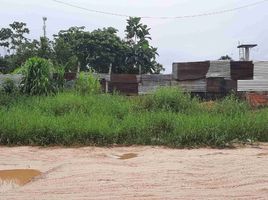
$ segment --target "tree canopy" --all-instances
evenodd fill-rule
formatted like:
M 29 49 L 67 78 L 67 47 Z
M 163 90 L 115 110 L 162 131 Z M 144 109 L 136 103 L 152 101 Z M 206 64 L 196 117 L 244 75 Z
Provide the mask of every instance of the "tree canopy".
M 88 70 L 90 68 L 100 73 L 108 73 L 111 64 L 113 73 L 159 73 L 165 69 L 156 60 L 157 55 L 158 57 L 157 48 L 151 46 L 150 43 L 151 38 L 149 33 L 150 29 L 145 25 L 141 23 L 141 18 L 128 18 L 125 32 L 126 34 L 125 38 L 121 38 L 116 34 L 119 32 L 115 28 L 111 27 L 90 31 L 86 31 L 84 27 L 71 27 L 66 30 L 61 30 L 56 34 L 54 35 L 52 41 L 45 37 L 42 37 L 38 40 L 30 40 L 25 35 L 29 34 L 30 30 L 27 28 L 26 23 L 20 22 L 15 22 L 8 27 L 0 29 L 0 46 L 4 47 L 8 53 L 6 56 L 1 58 L 7 60 L 11 69 L 21 66 L 28 58 L 36 56 L 49 59 L 55 64 L 62 67 L 67 71 L 76 71 L 79 66 L 82 71 Z
M 221 60 L 233 60 L 232 57 L 228 56 L 230 55 L 224 55 L 226 56 L 222 56 L 218 59 Z

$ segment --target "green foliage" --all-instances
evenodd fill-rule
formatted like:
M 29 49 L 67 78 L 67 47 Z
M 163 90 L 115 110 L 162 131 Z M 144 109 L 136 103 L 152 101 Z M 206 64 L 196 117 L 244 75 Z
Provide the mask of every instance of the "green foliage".
M 48 95 L 56 92 L 56 89 L 54 83 L 53 85 L 52 68 L 53 68 L 52 64 L 48 61 L 44 59 L 36 57 L 32 58 L 30 58 L 23 67 L 25 70 L 23 75 L 22 85 L 21 89 L 24 94 L 33 95 Z
M 221 60 L 228 60 L 232 61 L 233 60 L 232 57 L 228 56 L 230 55 L 224 55 L 226 56 L 222 56 L 218 59 Z
M 18 93 L 19 89 L 18 91 L 18 88 L 13 80 L 9 78 L 6 78 L 2 84 L 3 92 L 7 94 L 13 94 Z
M 195 98 L 191 98 L 190 94 L 186 93 L 183 92 L 180 88 L 176 87 L 172 87 L 168 88 L 164 87 L 159 89 L 153 94 L 148 96 L 143 97 L 141 103 L 140 101 L 140 105 L 144 108 L 148 110 L 164 110 L 172 112 L 179 112 L 183 113 L 188 112 L 194 113 L 194 112 L 198 111 L 199 107 L 198 100 Z
M 268 109 L 252 110 L 248 107 L 241 106 L 242 102 L 232 99 L 235 97 L 228 97 L 221 101 L 215 102 L 213 109 L 209 109 L 202 108 L 196 100 L 191 100 L 187 93 L 186 96 L 180 91 L 172 89 L 162 89 L 152 96 L 156 99 L 149 100 L 154 105 L 150 107 L 144 107 L 144 101 L 147 101 L 150 96 L 144 96 L 137 98 L 132 98 L 114 95 L 102 94 L 95 95 L 91 94 L 80 95 L 79 93 L 70 92 L 60 93 L 53 96 L 19 96 L 17 100 L 6 95 L 0 95 L 0 144 L 15 145 L 102 145 L 124 144 L 129 145 L 135 144 L 150 145 L 164 145 L 174 147 L 200 147 L 204 146 L 221 147 L 231 146 L 233 142 L 242 142 L 255 141 L 268 142 L 268 128 L 267 123 Z
M 62 91 L 64 90 L 64 86 L 66 82 L 64 77 L 65 73 L 65 71 L 63 67 L 60 66 L 56 68 L 54 66 L 55 70 L 54 68 L 54 74 L 53 81 L 55 88 L 59 89 L 58 90 L 58 91 Z
M 26 27 L 26 23 L 20 22 L 16 22 L 16 21 L 9 25 L 11 27 L 9 28 L 4 28 L 0 29 L 0 46 L 6 47 L 9 53 L 12 50 L 14 52 L 23 44 L 27 42 L 29 40 L 23 35 L 25 34 L 29 34 L 30 30 Z
M 228 96 L 215 105 L 214 110 L 214 112 L 219 113 L 219 112 L 223 114 L 231 116 L 238 115 L 242 115 L 248 111 L 250 106 L 249 106 L 247 102 L 242 101 L 239 99 L 233 94 L 232 94 Z
M 130 48 L 129 49 L 126 56 L 126 65 L 128 66 L 127 71 L 129 73 L 139 73 L 139 70 L 142 74 L 147 73 L 153 73 L 158 74 L 162 71 L 164 71 L 164 70 L 163 66 L 156 62 L 156 56 L 158 55 L 157 50 L 158 49 L 151 46 L 150 47 L 149 40 L 152 40 L 151 39 L 149 31 L 151 30 L 146 26 L 148 25 L 144 25 L 140 22 L 142 18 L 134 17 L 130 17 L 127 21 L 127 26 L 125 31 L 126 33 L 127 42 Z
M 100 93 L 101 89 L 99 79 L 95 77 L 94 76 L 92 72 L 87 73 L 81 72 L 78 77 L 75 84 L 75 88 L 77 92 L 83 95 L 90 94 L 96 94 Z
M 66 72 L 77 72 L 78 65 L 82 71 L 87 71 L 88 67 L 90 67 L 99 73 L 107 73 L 111 64 L 113 73 L 139 73 L 140 68 L 142 73 L 159 73 L 164 70 L 163 66 L 156 61 L 157 53 L 157 48 L 151 47 L 149 41 L 151 39 L 147 25 L 142 24 L 140 18 L 130 18 L 127 20 L 126 35 L 126 40 L 120 38 L 117 34 L 118 31 L 114 28 L 110 27 L 91 31 L 85 31 L 85 27 L 72 27 L 66 30 L 61 30 L 57 35 L 53 35 L 55 40 L 51 41 L 47 38 L 41 36 L 39 40 L 29 40 L 26 36 L 30 31 L 23 22 L 14 22 L 7 28 L 0 29 L 0 46 L 4 47 L 8 54 L 7 58 L 8 64 L 8 73 L 24 64 L 28 58 L 35 57 L 35 56 L 51 60 L 54 64 L 63 66 Z

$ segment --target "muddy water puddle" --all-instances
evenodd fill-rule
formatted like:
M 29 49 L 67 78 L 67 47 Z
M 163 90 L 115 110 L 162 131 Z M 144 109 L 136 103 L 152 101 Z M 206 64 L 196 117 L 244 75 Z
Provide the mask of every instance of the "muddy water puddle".
M 16 169 L 12 170 L 0 170 L 0 182 L 7 182 L 14 183 L 18 185 L 22 186 L 30 182 L 33 178 L 38 176 L 41 175 L 41 172 L 37 170 L 31 169 Z

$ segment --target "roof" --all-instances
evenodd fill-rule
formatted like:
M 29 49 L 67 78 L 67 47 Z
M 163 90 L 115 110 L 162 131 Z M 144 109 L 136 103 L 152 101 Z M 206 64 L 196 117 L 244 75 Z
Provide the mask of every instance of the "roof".
M 257 44 L 243 44 L 241 45 L 240 45 L 236 48 L 252 48 L 257 46 Z

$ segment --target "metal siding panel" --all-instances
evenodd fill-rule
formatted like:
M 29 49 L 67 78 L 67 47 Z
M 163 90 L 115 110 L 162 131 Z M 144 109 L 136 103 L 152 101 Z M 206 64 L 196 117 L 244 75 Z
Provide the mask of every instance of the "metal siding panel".
M 200 79 L 198 80 L 181 81 L 172 81 L 172 85 L 174 86 L 178 86 L 182 88 L 184 90 L 188 92 L 206 92 L 206 79 Z
M 149 94 L 155 92 L 157 89 L 161 87 L 162 86 L 155 85 L 149 86 L 139 85 L 138 90 L 139 92 L 138 93 L 142 95 L 143 94 Z
M 231 61 L 231 79 L 234 80 L 253 80 L 254 66 L 252 61 Z
M 194 80 L 201 79 L 205 78 L 207 73 L 209 69 L 209 61 L 205 61 L 203 62 L 197 62 L 179 63 L 173 63 L 173 78 L 176 80 L 181 80 L 179 81 L 188 80 Z
M 111 82 L 116 83 L 138 83 L 137 79 L 137 75 L 131 74 L 112 74 L 110 78 L 111 78 Z
M 231 72 L 230 67 L 231 69 L 230 62 L 231 61 L 210 61 L 210 64 L 208 72 L 206 76 L 208 78 L 212 77 L 216 77 L 231 78 Z
M 260 62 L 255 62 L 254 65 L 254 81 L 255 79 L 258 80 L 268 80 L 268 61 L 258 61 Z
M 256 91 L 267 92 L 268 90 L 268 80 L 238 80 L 238 91 L 254 91 L 258 92 Z
M 118 91 L 120 93 L 128 95 L 137 94 L 138 94 L 138 83 L 111 83 L 110 81 L 109 86 L 109 92 Z

